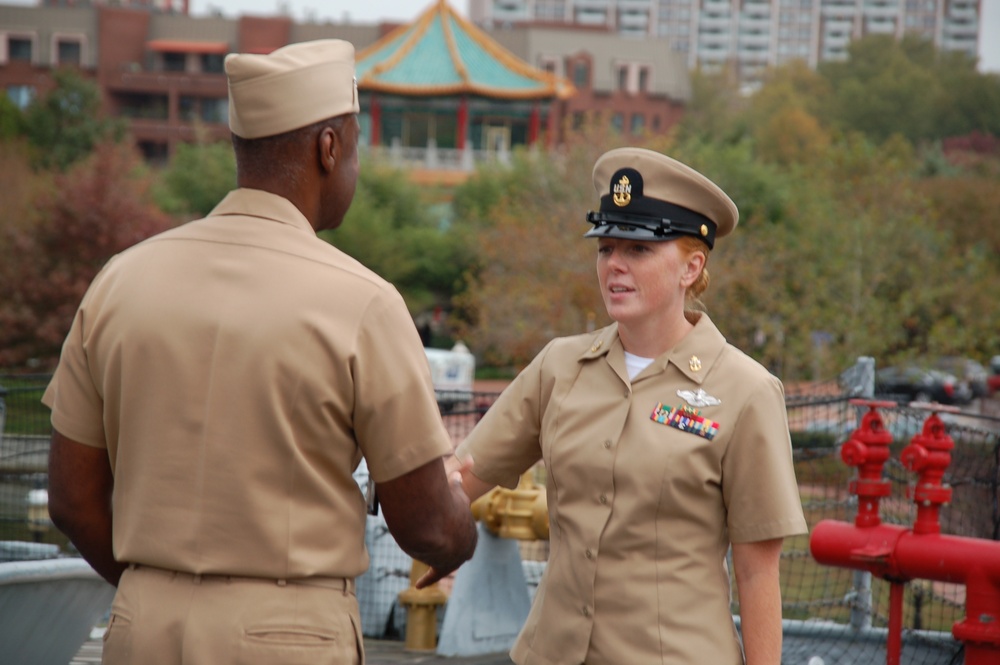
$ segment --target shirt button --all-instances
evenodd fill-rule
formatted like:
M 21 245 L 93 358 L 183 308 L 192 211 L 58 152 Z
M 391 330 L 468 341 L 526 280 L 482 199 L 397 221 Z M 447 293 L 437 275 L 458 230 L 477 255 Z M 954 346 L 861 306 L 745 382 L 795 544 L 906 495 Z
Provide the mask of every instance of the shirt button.
M 582 612 L 585 617 L 589 617 L 590 616 L 590 612 L 589 607 L 585 606 L 582 608 Z
M 586 558 L 589 559 L 593 559 L 593 552 L 589 549 L 587 549 L 585 553 Z
M 609 440 L 605 440 L 603 443 L 603 444 L 606 449 L 610 449 L 612 444 L 613 443 Z
M 601 496 L 600 494 L 599 500 L 601 504 L 607 504 L 608 500 L 606 495 L 602 494 Z

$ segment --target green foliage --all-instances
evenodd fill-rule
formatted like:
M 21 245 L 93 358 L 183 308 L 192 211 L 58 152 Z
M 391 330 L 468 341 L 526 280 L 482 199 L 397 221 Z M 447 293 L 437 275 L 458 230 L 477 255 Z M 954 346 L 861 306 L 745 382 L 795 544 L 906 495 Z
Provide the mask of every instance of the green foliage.
M 7 95 L 0 95 L 0 142 L 7 141 L 22 134 L 24 130 L 24 119 L 23 114 L 19 108 L 11 101 Z
M 473 259 L 463 234 L 451 228 L 443 207 L 434 200 L 435 192 L 422 189 L 408 180 L 405 173 L 366 158 L 362 165 L 354 201 L 341 227 L 334 231 L 320 234 L 324 239 L 358 260 L 395 285 L 403 296 L 412 314 L 417 315 L 439 306 L 446 308 L 455 292 L 461 288 L 464 269 Z
M 930 41 L 909 35 L 899 41 L 888 35 L 873 35 L 851 43 L 848 61 L 822 63 L 817 71 L 829 84 L 832 91 L 830 103 L 824 110 L 823 119 L 832 126 L 840 129 L 861 132 L 878 144 L 897 133 L 914 143 L 978 131 L 1000 135 L 1000 77 L 977 73 L 973 59 L 964 54 L 952 52 L 938 52 Z
M 35 160 L 40 167 L 64 170 L 90 154 L 97 144 L 106 141 L 121 141 L 126 133 L 123 121 L 106 118 L 101 113 L 100 91 L 96 84 L 84 78 L 73 69 L 63 69 L 53 72 L 55 87 L 50 93 L 30 104 L 24 115 L 25 133 L 35 152 Z
M 235 158 L 231 144 L 227 142 L 199 143 L 179 143 L 167 168 L 162 172 L 159 184 L 154 190 L 154 198 L 161 209 L 170 214 L 191 217 L 202 217 L 208 214 L 225 195 L 236 186 L 236 169 Z
M 585 220 L 586 211 L 596 206 L 598 198 L 591 181 L 591 169 L 596 158 L 618 140 L 598 117 L 559 152 L 517 152 L 509 169 L 480 171 L 456 192 L 456 199 L 486 189 L 492 193 L 488 204 L 477 209 L 488 221 L 469 220 L 477 226 L 477 270 L 469 276 L 469 288 L 456 298 L 458 314 L 455 324 L 462 339 L 478 354 L 485 365 L 522 366 L 553 336 L 575 333 L 607 322 L 594 274 L 595 244 L 581 237 L 589 227 Z
M 725 142 L 741 138 L 746 132 L 744 112 L 747 101 L 740 93 L 733 70 L 725 70 L 720 73 L 706 73 L 699 69 L 691 73 L 692 94 L 681 122 L 677 130 L 679 138 L 684 139 L 704 137 L 714 141 Z

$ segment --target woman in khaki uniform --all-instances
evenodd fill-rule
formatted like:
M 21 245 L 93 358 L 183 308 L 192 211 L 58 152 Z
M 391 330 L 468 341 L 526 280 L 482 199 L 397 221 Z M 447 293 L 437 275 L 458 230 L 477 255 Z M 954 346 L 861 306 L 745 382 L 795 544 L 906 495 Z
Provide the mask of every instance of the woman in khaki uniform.
M 601 197 L 600 209 L 587 215 L 594 228 L 585 235 L 597 239 L 597 272 L 602 295 L 613 324 L 597 332 L 553 340 L 513 382 L 459 449 L 467 494 L 474 499 L 496 485 L 514 487 L 520 475 L 540 459 L 546 465 L 551 541 L 549 563 L 528 619 L 510 655 L 518 665 L 778 664 L 781 651 L 781 604 L 777 570 L 783 537 L 806 531 L 795 479 L 781 382 L 727 342 L 708 317 L 692 307 L 709 282 L 705 266 L 715 239 L 731 233 L 738 220 L 738 209 L 719 187 L 691 168 L 653 151 L 625 148 L 605 153 L 594 166 L 594 185 Z M 741 611 L 742 643 L 730 614 L 730 587 L 726 556 L 731 544 Z

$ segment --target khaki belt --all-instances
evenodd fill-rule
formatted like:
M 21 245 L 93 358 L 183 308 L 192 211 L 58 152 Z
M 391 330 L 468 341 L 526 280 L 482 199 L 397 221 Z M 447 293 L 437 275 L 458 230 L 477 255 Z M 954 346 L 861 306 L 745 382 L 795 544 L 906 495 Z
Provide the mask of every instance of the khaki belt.
M 187 579 L 194 584 L 199 584 L 218 581 L 230 583 L 235 582 L 247 582 L 273 584 L 280 587 L 290 585 L 309 586 L 341 591 L 345 594 L 353 594 L 355 590 L 355 579 L 349 578 L 319 576 L 296 578 L 273 578 L 216 574 L 196 574 L 160 568 L 143 564 L 129 563 L 129 569 L 160 574 L 182 579 Z

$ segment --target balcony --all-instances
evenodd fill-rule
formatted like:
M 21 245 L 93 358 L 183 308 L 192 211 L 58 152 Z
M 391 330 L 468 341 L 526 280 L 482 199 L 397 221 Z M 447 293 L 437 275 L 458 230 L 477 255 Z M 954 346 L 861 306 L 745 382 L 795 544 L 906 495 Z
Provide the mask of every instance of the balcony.
M 894 6 L 866 5 L 862 11 L 863 15 L 866 17 L 892 18 L 894 19 L 900 16 L 901 12 L 898 6 Z
M 729 29 L 734 23 L 733 19 L 729 16 L 710 15 L 702 14 L 699 20 L 699 26 L 702 28 Z
M 651 10 L 654 4 L 651 0 L 619 0 L 617 7 L 622 11 L 637 11 L 647 13 Z
M 580 24 L 585 25 L 603 25 L 608 23 L 608 17 L 606 11 L 597 11 L 589 9 L 584 9 L 577 7 L 575 15 L 575 21 Z
M 467 148 L 463 150 L 438 148 L 432 143 L 425 147 L 402 147 L 398 143 L 389 147 L 383 146 L 378 147 L 368 146 L 363 150 L 399 168 L 422 169 L 433 171 L 453 171 L 472 172 L 478 164 L 496 164 L 509 165 L 511 161 L 511 150 L 489 151 Z
M 742 63 L 767 63 L 770 58 L 770 53 L 768 49 L 741 48 L 736 53 L 738 61 Z
M 978 26 L 974 23 L 965 23 L 949 22 L 944 25 L 942 30 L 944 37 L 959 38 L 978 38 Z
M 769 34 L 753 33 L 742 33 L 738 35 L 738 44 L 742 47 L 757 47 L 767 49 L 770 45 L 772 41 Z
M 824 49 L 845 49 L 850 42 L 850 35 L 823 35 L 820 39 Z
M 720 48 L 727 49 L 733 40 L 729 33 L 699 33 L 697 38 L 698 44 L 711 48 Z
M 974 5 L 963 6 L 953 3 L 949 7 L 945 15 L 946 19 L 975 22 L 979 20 L 979 14 Z
M 823 5 L 821 9 L 821 17 L 828 18 L 853 19 L 857 13 L 856 9 L 853 4 L 844 6 L 836 5 Z
M 839 33 L 850 34 L 853 30 L 853 22 L 848 20 L 828 20 L 823 22 L 822 27 L 822 31 L 825 33 Z
M 530 16 L 526 8 L 520 6 L 506 7 L 498 7 L 493 10 L 493 21 L 518 21 L 529 20 Z
M 619 13 L 618 20 L 619 26 L 628 27 L 645 27 L 649 25 L 649 16 L 647 12 L 641 11 L 623 11 Z
M 731 11 L 731 3 L 727 0 L 704 0 L 702 7 L 703 12 L 708 13 L 716 13 L 729 14 Z
M 109 90 L 119 92 L 167 93 L 171 91 L 176 91 L 181 94 L 188 94 L 200 96 L 226 98 L 228 94 L 227 81 L 225 74 L 193 74 L 181 72 L 144 71 L 137 65 L 131 65 L 122 69 L 117 76 L 110 77 L 106 84 Z
M 865 34 L 877 34 L 890 35 L 895 34 L 897 27 L 894 21 L 884 20 L 874 20 L 870 19 L 865 22 Z

